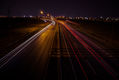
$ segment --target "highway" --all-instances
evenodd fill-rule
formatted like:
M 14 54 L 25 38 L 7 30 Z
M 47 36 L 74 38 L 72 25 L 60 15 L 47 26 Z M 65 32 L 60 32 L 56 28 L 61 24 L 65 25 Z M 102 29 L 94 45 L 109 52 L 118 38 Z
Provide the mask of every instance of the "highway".
M 40 31 L 27 40 L 12 51 L 2 58 L 0 60 L 0 76 L 1 80 L 119 80 L 119 68 L 118 70 L 119 64 L 119 59 L 115 57 L 115 56 L 104 50 L 85 35 L 78 31 L 77 31 L 65 21 L 61 21 L 55 20 L 50 24 Z

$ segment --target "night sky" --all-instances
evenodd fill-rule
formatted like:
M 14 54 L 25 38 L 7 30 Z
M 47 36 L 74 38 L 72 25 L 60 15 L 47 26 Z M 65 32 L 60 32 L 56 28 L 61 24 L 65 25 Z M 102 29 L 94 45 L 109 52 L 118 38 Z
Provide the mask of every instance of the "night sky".
M 117 1 L 119 0 L 0 0 L 0 15 L 8 15 L 8 10 L 10 11 L 10 15 L 13 16 L 21 16 L 25 15 L 30 16 L 28 15 L 38 16 L 40 11 L 40 10 L 44 10 L 46 12 L 51 14 L 55 16 L 63 15 L 68 16 L 81 16 L 86 17 L 84 16 L 91 17 L 97 17 L 101 16 L 106 17 L 110 16 L 111 17 L 119 17 L 119 6 Z

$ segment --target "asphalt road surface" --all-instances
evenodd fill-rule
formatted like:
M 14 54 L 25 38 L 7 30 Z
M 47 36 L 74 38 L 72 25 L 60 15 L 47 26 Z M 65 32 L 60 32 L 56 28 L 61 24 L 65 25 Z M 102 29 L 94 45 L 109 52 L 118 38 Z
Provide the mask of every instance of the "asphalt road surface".
M 43 30 L 40 31 L 9 53 L 0 60 L 0 80 L 119 80 L 119 59 L 115 56 L 104 50 L 100 47 L 98 46 L 85 35 L 75 30 L 74 28 L 67 24 L 67 22 L 61 21 L 53 21 L 50 25 L 46 26 Z

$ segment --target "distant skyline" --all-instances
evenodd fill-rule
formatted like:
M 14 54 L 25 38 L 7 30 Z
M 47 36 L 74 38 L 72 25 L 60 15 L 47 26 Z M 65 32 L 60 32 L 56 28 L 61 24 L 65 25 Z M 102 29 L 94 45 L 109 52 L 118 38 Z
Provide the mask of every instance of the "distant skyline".
M 24 16 L 22 15 L 31 16 L 29 15 L 38 16 L 40 14 L 40 10 L 42 10 L 53 15 L 54 16 L 70 16 L 74 17 L 79 16 L 86 17 L 84 16 L 91 17 L 101 17 L 99 16 L 108 17 L 119 17 L 119 8 L 117 0 L 0 0 L 0 15 L 7 16 L 9 11 L 9 14 L 12 16 Z

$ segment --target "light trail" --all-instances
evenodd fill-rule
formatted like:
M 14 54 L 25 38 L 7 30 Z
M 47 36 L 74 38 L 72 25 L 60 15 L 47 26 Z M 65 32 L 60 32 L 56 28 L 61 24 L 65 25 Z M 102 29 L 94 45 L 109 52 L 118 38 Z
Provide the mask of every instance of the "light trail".
M 5 65 L 16 56 L 24 49 L 32 42 L 38 37 L 40 36 L 38 35 L 40 35 L 44 32 L 52 25 L 56 22 L 52 21 L 52 23 L 47 26 L 37 33 L 24 42 L 17 47 L 13 50 L 7 54 L 7 55 L 0 59 L 0 69 Z
M 108 53 L 104 50 L 102 49 L 93 42 L 87 37 L 74 29 L 67 24 L 68 26 L 68 28 L 69 26 L 72 31 L 83 39 L 84 39 L 84 41 L 88 42 L 90 45 L 99 50 L 100 50 L 101 53 L 110 54 Z M 71 21 L 70 20 L 70 22 L 71 22 Z M 74 22 L 73 23 L 74 25 Z
M 46 65 L 47 65 L 45 71 L 45 75 L 47 75 L 48 66 L 50 62 L 50 57 L 52 53 L 50 52 L 48 55 L 48 61 Z M 52 38 L 51 42 L 52 40 L 51 44 L 50 49 L 52 49 L 53 45 L 54 38 L 52 36 Z M 54 20 L 52 24 L 54 27 L 56 24 Z M 53 35 L 55 36 L 56 30 Z M 45 76 L 45 78 L 46 78 L 46 77 Z
M 89 44 L 87 44 L 75 33 L 70 29 L 70 27 L 63 22 L 59 22 L 64 25 L 68 31 L 70 31 L 73 36 L 87 49 L 93 56 L 103 67 L 111 76 L 112 74 L 112 77 L 116 80 L 118 80 L 116 76 L 119 75 L 108 65 L 109 64 L 105 62 L 102 57 L 97 54 L 90 46 L 87 45 Z
M 59 80 L 62 80 L 62 55 L 60 50 L 59 52 L 60 56 L 58 60 L 59 65 L 58 63 L 59 67 L 58 65 L 59 69 Z M 60 27 L 58 26 L 58 22 L 57 24 L 58 32 L 58 49 L 62 48 L 61 47 L 61 40 Z
M 80 39 L 79 41 L 82 41 L 81 43 L 84 44 L 84 47 L 85 45 L 87 46 L 86 48 L 87 48 L 87 49 L 111 76 L 112 75 L 115 78 L 115 80 L 117 80 L 117 78 L 116 77 L 118 75 L 111 67 L 99 54 L 96 53 L 95 50 L 93 50 L 88 44 L 86 44 L 86 42 L 83 41 L 81 38 L 77 38 Z M 75 33 L 75 35 L 77 35 L 76 33 L 80 33 L 75 30 L 69 26 L 68 26 L 70 29 L 73 30 L 74 33 Z M 96 48 L 100 48 L 93 44 L 93 43 L 90 43 L 93 44 Z M 83 37 L 85 39 L 86 38 L 88 40 L 86 37 Z M 102 51 L 102 52 L 105 52 L 105 51 Z M 95 53 L 93 54 L 93 53 Z M 109 68 L 107 69 L 107 68 Z M 87 42 L 88 42 L 88 41 Z M 95 55 L 94 55 L 95 54 Z M 97 57 L 98 57 L 98 58 Z M 116 76 L 115 75 L 116 75 Z
M 62 30 L 63 39 L 66 47 L 67 52 L 70 57 L 69 59 L 72 67 L 73 73 L 74 71 L 75 80 L 77 80 L 76 72 L 74 68 L 73 63 L 71 59 L 71 54 L 70 56 L 68 48 L 64 35 Z M 63 28 L 62 26 L 61 28 Z
M 88 60 L 85 62 L 89 64 L 86 64 L 90 67 L 94 74 L 96 74 L 96 72 L 91 65 Z M 83 57 L 79 50 L 80 48 L 79 49 L 74 46 L 77 50 L 81 58 L 83 58 Z M 72 41 L 73 44 L 73 42 L 72 37 L 70 40 Z M 71 27 L 70 26 L 70 28 L 71 28 Z M 72 29 L 73 29 L 73 28 L 72 27 Z
M 72 49 L 73 52 L 81 68 L 81 69 L 83 72 L 87 80 L 88 80 L 88 77 L 80 61 L 74 50 L 73 45 L 72 47 L 71 43 L 68 38 L 65 32 L 63 31 L 69 44 Z

